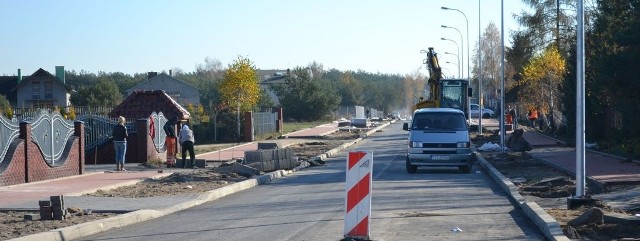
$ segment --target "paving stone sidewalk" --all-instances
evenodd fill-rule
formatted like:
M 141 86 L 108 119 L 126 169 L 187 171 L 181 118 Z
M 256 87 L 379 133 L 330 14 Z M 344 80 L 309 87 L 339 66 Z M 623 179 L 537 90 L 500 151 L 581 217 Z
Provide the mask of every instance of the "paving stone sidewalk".
M 587 176 L 605 185 L 610 185 L 618 183 L 636 183 L 640 184 L 640 162 L 629 161 L 624 158 L 595 151 L 587 150 L 585 153 L 585 172 Z M 530 153 L 534 158 L 540 159 L 556 167 L 571 173 L 575 173 L 577 164 L 576 157 L 576 148 L 564 146 L 562 142 L 541 134 L 536 131 L 530 130 L 526 130 L 523 136 L 534 148 Z

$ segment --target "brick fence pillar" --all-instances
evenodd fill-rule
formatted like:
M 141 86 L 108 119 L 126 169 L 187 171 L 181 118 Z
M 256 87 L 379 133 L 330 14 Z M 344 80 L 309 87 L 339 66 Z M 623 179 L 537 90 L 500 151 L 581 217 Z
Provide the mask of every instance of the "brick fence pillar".
M 135 160 L 131 162 L 142 163 L 147 162 L 148 154 L 149 126 L 148 118 L 142 118 L 136 120 L 136 128 L 135 147 L 136 145 L 135 152 Z
M 30 148 L 34 145 L 30 145 L 31 139 L 31 123 L 23 121 L 24 122 L 20 122 L 20 129 L 19 138 L 24 140 L 24 153 L 21 154 L 24 155 L 25 164 L 24 169 L 25 179 L 25 183 L 28 183 L 30 178 L 29 177 L 29 157 L 28 152 L 29 154 Z
M 253 113 L 251 112 L 245 112 L 244 125 L 244 140 L 247 142 L 251 142 L 255 140 L 254 134 L 253 119 Z
M 84 174 L 85 162 L 85 143 L 84 122 L 80 121 L 75 121 L 74 124 L 74 136 L 78 137 L 79 143 L 79 151 L 78 149 L 79 156 L 79 160 L 77 160 L 79 163 L 79 173 L 80 175 Z

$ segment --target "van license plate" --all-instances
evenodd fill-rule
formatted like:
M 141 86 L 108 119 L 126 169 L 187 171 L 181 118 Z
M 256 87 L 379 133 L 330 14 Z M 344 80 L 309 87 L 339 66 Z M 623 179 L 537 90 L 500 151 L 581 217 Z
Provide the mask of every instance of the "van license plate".
M 432 155 L 431 158 L 433 160 L 449 160 L 449 156 L 443 155 Z

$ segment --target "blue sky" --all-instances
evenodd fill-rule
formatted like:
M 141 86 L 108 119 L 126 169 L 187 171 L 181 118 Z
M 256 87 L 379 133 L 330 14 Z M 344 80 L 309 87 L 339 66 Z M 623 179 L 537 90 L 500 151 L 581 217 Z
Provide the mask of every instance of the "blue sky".
M 424 67 L 420 50 L 432 47 L 439 53 L 443 67 L 451 73 L 458 71 L 456 66 L 445 62 L 457 62 L 454 56 L 442 54 L 446 52 L 458 53 L 454 43 L 439 39 L 443 37 L 453 39 L 460 45 L 460 35 L 454 30 L 439 27 L 445 25 L 458 28 L 463 34 L 465 67 L 467 50 L 466 24 L 463 16 L 459 12 L 440 10 L 441 6 L 459 9 L 466 14 L 469 21 L 470 45 L 472 49 L 478 38 L 478 0 L 348 0 L 344 1 L 332 0 L 237 0 L 233 1 L 197 0 L 170 1 L 166 0 L 50 0 L 1 0 L 0 5 L 0 47 L 0 75 L 16 75 L 18 67 L 28 76 L 40 67 L 53 73 L 56 65 L 62 65 L 68 70 L 96 72 L 123 72 L 129 74 L 168 70 L 175 67 L 190 72 L 207 57 L 220 60 L 225 67 L 240 55 L 250 58 L 259 69 L 284 69 L 307 65 L 313 61 L 323 64 L 325 69 L 362 70 L 375 73 L 408 74 Z M 482 29 L 492 20 L 500 29 L 500 0 L 481 0 Z M 511 16 L 522 11 L 523 5 L 520 0 L 506 0 L 505 5 L 505 42 L 509 44 L 508 32 L 519 28 Z

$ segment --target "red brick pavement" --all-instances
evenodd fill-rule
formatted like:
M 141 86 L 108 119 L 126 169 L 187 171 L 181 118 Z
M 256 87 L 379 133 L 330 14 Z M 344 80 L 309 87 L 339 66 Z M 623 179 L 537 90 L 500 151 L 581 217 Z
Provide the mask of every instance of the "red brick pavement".
M 34 201 L 34 207 L 37 207 L 37 200 L 48 200 L 50 196 L 61 195 L 68 195 L 75 194 L 87 191 L 94 191 L 99 188 L 103 188 L 116 185 L 121 185 L 132 184 L 140 180 L 161 175 L 155 171 L 127 172 L 100 172 L 44 181 L 16 185 L 0 187 L 0 207 L 16 203 L 21 203 L 27 201 Z
M 338 130 L 338 123 L 328 123 L 330 124 L 325 124 L 321 125 L 311 128 L 305 129 L 298 131 L 286 134 L 285 136 L 288 138 L 310 137 L 324 135 L 332 132 Z
M 597 152 L 589 151 L 585 151 L 585 162 L 584 166 L 586 175 L 602 183 L 614 184 L 617 183 L 640 183 L 640 164 L 636 162 L 631 162 L 627 161 L 623 158 Z M 576 155 L 574 147 L 563 147 L 557 146 L 558 141 L 531 130 L 526 130 L 523 137 L 535 148 L 530 152 L 533 157 L 544 160 L 549 163 L 555 166 L 575 173 L 576 167 Z

